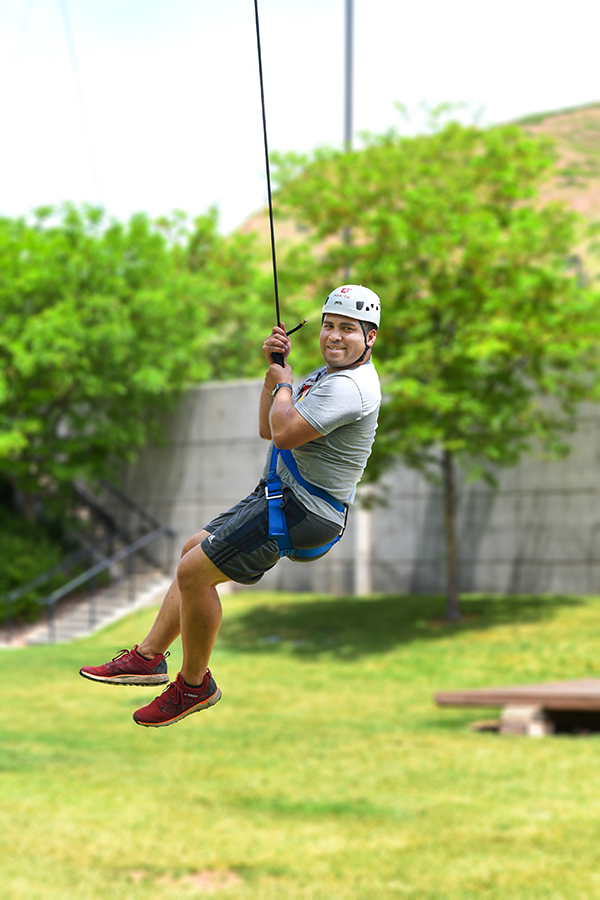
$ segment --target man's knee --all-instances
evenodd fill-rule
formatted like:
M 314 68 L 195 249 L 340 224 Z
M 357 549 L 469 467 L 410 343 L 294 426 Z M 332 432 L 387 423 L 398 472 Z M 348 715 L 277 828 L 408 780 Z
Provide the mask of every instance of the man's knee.
M 193 535 L 187 540 L 183 546 L 181 553 L 181 559 L 191 550 L 192 550 L 201 543 L 204 538 L 208 536 L 208 532 L 204 530 L 200 532 Z
M 205 585 L 214 585 L 229 580 L 227 576 L 220 572 L 203 552 L 198 544 L 181 558 L 177 570 L 177 580 L 180 591 L 184 592 L 188 589 Z
M 177 569 L 177 580 L 180 590 L 184 589 L 194 583 L 198 583 L 202 575 L 202 562 L 200 553 L 191 554 L 189 551 L 195 548 L 190 546 L 179 562 Z

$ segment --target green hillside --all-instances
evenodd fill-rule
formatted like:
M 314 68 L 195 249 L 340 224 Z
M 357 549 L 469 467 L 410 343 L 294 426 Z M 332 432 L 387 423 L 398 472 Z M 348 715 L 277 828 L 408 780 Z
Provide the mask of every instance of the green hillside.
M 556 141 L 559 159 L 557 175 L 544 192 L 544 199 L 560 199 L 591 221 L 600 221 L 600 102 L 585 106 L 542 113 L 526 117 L 516 122 L 532 133 L 547 135 Z
M 600 102 L 584 106 L 532 114 L 514 122 L 533 134 L 544 134 L 555 140 L 558 153 L 557 175 L 550 181 L 542 195 L 543 201 L 561 200 L 591 221 L 600 221 Z M 252 215 L 242 227 L 242 232 L 255 232 L 266 245 L 269 238 L 268 216 L 266 209 Z M 283 242 L 294 242 L 303 235 L 292 222 L 279 214 L 275 203 L 277 239 Z
M 0 666 L 6 682 L 0 745 L 2 895 L 12 900 L 136 900 L 155 896 L 181 900 L 208 895 L 238 900 L 595 900 L 599 895 L 598 737 L 512 737 L 470 730 L 470 724 L 497 711 L 436 708 L 432 696 L 437 690 L 596 676 L 598 672 L 600 599 L 567 597 L 465 597 L 463 624 L 444 626 L 442 598 L 387 596 L 358 598 L 242 592 L 224 598 L 225 620 L 211 665 L 224 697 L 216 707 L 168 728 L 146 729 L 134 725 L 131 713 L 155 695 L 152 689 L 98 685 L 78 677 L 79 666 L 103 662 L 146 632 L 155 611 L 139 612 L 93 637 L 67 645 L 1 651 Z M 182 659 L 177 645 L 168 663 L 173 677 Z

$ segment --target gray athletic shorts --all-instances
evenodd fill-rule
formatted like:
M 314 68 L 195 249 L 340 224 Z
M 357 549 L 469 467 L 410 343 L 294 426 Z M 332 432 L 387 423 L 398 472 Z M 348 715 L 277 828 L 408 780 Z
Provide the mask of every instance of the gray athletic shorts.
M 204 529 L 211 534 L 201 542 L 202 550 L 219 570 L 233 581 L 243 584 L 255 584 L 262 578 L 263 574 L 274 566 L 279 558 L 279 548 L 276 540 L 269 537 L 268 503 L 265 494 L 265 483 L 261 481 L 254 491 L 232 508 L 213 519 Z M 289 532 L 294 546 L 299 549 L 320 547 L 335 539 L 340 532 L 340 527 L 310 512 L 299 503 L 292 490 L 283 485 L 283 496 L 284 512 Z

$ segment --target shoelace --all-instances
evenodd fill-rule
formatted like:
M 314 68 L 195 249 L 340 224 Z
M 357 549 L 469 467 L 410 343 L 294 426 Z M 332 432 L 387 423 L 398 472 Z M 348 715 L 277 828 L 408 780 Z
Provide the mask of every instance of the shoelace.
M 169 683 L 163 692 L 156 699 L 160 701 L 164 696 L 165 700 L 164 703 L 176 703 L 184 705 L 184 700 L 182 686 L 176 681 Z M 170 692 L 174 695 L 167 698 L 166 695 Z
M 123 649 L 110 661 L 114 662 L 118 661 L 129 654 L 131 651 L 127 649 Z M 171 655 L 168 649 L 163 655 L 165 659 Z M 145 660 L 146 662 L 149 660 Z
M 185 707 L 184 690 L 181 684 L 177 680 L 168 684 L 164 691 L 155 699 L 159 700 L 172 690 L 173 696 L 166 697 L 164 702 L 177 703 Z M 199 689 L 187 688 L 191 691 L 195 691 Z

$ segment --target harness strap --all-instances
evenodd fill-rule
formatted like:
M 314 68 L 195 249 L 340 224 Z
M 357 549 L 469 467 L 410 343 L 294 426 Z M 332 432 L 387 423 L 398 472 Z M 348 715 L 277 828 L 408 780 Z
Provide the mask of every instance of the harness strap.
M 346 504 L 339 500 L 323 489 L 310 483 L 304 479 L 300 473 L 292 451 L 283 449 L 278 451 L 285 464 L 298 483 L 302 485 L 310 494 L 326 501 L 335 509 L 339 512 L 344 512 L 346 508 Z
M 277 449 L 274 445 L 270 463 L 270 467 L 266 482 L 265 493 L 268 504 L 269 522 L 269 535 L 272 537 L 284 537 L 288 536 L 288 531 L 283 508 L 283 497 L 281 481 L 276 471 L 277 463 Z
M 265 494 L 268 503 L 269 525 L 269 536 L 277 539 L 280 556 L 287 556 L 293 559 L 309 559 L 324 555 L 333 545 L 339 541 L 345 529 L 345 522 L 338 536 L 332 541 L 320 547 L 307 549 L 298 549 L 293 547 L 285 518 L 281 480 L 276 472 L 279 453 L 296 479 L 312 494 L 325 500 L 337 510 L 347 513 L 348 507 L 327 492 L 311 484 L 301 477 L 290 450 L 279 451 L 273 444 L 269 470 L 266 481 Z M 291 457 L 293 468 L 289 465 L 285 455 Z

